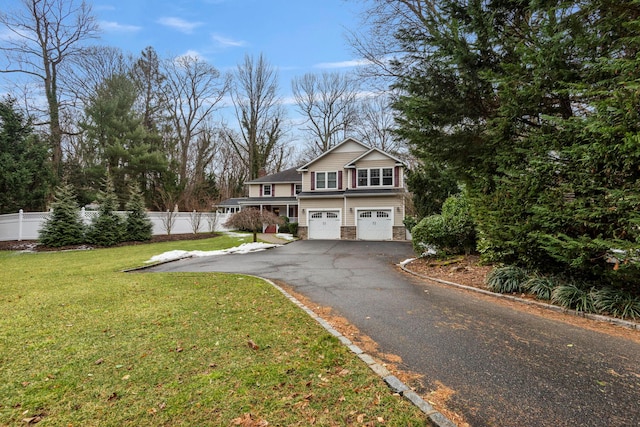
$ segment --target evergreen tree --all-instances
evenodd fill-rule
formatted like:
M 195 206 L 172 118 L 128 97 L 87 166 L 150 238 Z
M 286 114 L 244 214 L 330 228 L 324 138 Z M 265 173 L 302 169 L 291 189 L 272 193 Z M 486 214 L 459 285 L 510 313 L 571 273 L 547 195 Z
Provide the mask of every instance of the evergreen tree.
M 82 125 L 86 132 L 87 145 L 95 147 L 97 166 L 103 175 L 107 172 L 112 176 L 115 193 L 117 197 L 118 206 L 123 206 L 128 197 L 128 191 L 130 180 L 140 185 L 146 185 L 148 177 L 166 170 L 166 162 L 165 157 L 157 147 L 152 147 L 147 140 L 147 133 L 143 125 L 142 118 L 134 109 L 137 94 L 134 83 L 126 76 L 121 74 L 117 74 L 106 79 L 98 89 L 95 96 L 86 110 L 87 119 Z
M 147 241 L 151 239 L 152 235 L 152 223 L 145 211 L 144 199 L 142 194 L 137 187 L 131 187 L 130 192 L 130 197 L 126 207 L 127 211 L 127 215 L 125 220 L 126 226 L 126 240 L 137 241 Z
M 484 255 L 493 259 L 587 279 L 598 285 L 612 284 L 640 289 L 638 253 L 640 245 L 640 145 L 637 137 L 640 125 L 639 64 L 636 56 L 640 50 L 640 4 L 634 0 L 567 2 L 554 0 L 517 2 L 438 0 L 430 7 L 412 9 L 422 15 L 409 26 L 397 30 L 396 37 L 407 54 L 396 61 L 397 88 L 404 92 L 396 104 L 400 135 L 411 143 L 414 153 L 428 162 L 448 166 L 468 188 Z M 408 12 L 410 2 L 401 0 Z
M 116 213 L 117 201 L 117 197 L 115 193 L 113 183 L 109 175 L 104 181 L 104 190 L 98 195 L 99 208 L 97 216 L 93 218 L 92 222 L 87 231 L 86 236 L 86 242 L 100 246 L 112 246 L 124 241 L 125 235 L 125 224 L 122 218 Z
M 52 213 L 45 222 L 39 233 L 39 242 L 45 246 L 52 247 L 61 247 L 71 245 L 76 245 L 84 243 L 84 237 L 85 227 L 79 214 L 79 210 L 75 198 L 72 187 L 68 184 L 56 188 L 55 200 L 52 206 Z
M 458 185 L 454 176 L 448 169 L 432 164 L 424 164 L 412 170 L 407 170 L 406 181 L 409 190 L 412 194 L 413 201 L 418 220 L 427 216 L 440 213 L 443 204 L 447 198 L 460 192 Z
M 7 213 L 14 213 L 21 209 L 35 211 L 39 211 L 44 209 L 52 177 L 50 165 L 47 160 L 50 156 L 47 143 L 34 134 L 30 119 L 25 118 L 24 114 L 17 110 L 15 99 L 7 97 L 0 102 L 0 214 Z

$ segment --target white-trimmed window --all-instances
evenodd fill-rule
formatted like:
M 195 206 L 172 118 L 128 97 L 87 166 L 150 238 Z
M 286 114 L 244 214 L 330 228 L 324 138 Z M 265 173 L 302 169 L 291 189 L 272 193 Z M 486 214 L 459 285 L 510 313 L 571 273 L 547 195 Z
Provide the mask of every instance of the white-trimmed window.
M 374 187 L 385 186 L 393 186 L 394 180 L 393 168 L 370 168 L 366 169 L 357 169 L 357 183 L 358 187 L 365 187 L 370 186 Z
M 263 196 L 271 196 L 272 194 L 272 185 L 270 184 L 264 184 L 263 187 Z
M 338 189 L 338 176 L 337 172 L 315 172 L 315 189 Z
M 300 194 L 298 193 L 302 192 L 302 184 L 295 184 L 295 194 Z

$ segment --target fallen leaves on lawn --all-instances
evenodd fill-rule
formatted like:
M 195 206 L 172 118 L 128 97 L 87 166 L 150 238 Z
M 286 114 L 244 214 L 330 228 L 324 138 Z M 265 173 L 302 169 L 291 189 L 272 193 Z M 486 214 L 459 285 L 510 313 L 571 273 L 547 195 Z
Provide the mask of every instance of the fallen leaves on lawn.
M 253 340 L 249 339 L 247 342 L 248 346 L 253 350 L 258 350 L 260 348 Z
M 232 420 L 232 424 L 236 426 L 247 427 L 265 427 L 270 424 L 265 420 L 257 418 L 251 413 L 246 413 L 239 417 Z

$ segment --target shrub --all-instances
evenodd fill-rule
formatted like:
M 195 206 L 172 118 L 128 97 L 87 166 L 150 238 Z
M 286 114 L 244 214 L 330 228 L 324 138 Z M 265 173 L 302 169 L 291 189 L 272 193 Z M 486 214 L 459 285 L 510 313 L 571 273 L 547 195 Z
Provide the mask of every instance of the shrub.
M 297 237 L 299 223 L 295 222 L 291 222 L 293 223 L 289 223 L 289 231 L 292 235 Z
M 582 287 L 572 283 L 571 284 L 561 285 L 555 288 L 552 292 L 552 296 L 551 301 L 554 303 L 566 308 L 571 308 L 577 311 L 586 313 L 590 312 L 594 312 L 593 295 L 595 292 L 591 292 L 586 290 Z
M 610 288 L 603 288 L 592 293 L 593 305 L 597 312 L 610 315 L 615 317 L 636 319 L 640 319 L 640 297 L 631 294 L 622 290 Z
M 283 222 L 278 228 L 278 232 L 283 233 L 290 233 L 290 226 L 289 217 L 283 216 L 280 217 Z
M 87 242 L 100 246 L 112 246 L 124 241 L 126 226 L 123 220 L 115 211 L 117 203 L 117 199 L 111 179 L 108 176 L 105 180 L 105 188 L 98 196 L 98 201 L 100 205 L 97 216 L 93 220 L 87 232 L 86 237 Z
M 524 284 L 527 280 L 527 272 L 522 268 L 515 266 L 506 266 L 504 267 L 496 268 L 487 275 L 486 281 L 488 289 L 493 292 L 504 293 L 524 292 L 525 290 Z
M 130 198 L 126 206 L 127 212 L 125 220 L 126 235 L 125 239 L 133 241 L 147 241 L 151 239 L 152 235 L 152 224 L 145 211 L 144 200 L 142 194 L 137 187 L 132 187 L 130 191 Z
M 550 300 L 552 293 L 553 289 L 558 286 L 555 280 L 552 278 L 535 274 L 534 273 L 522 286 L 523 288 L 537 297 L 544 300 Z
M 423 218 L 411 231 L 414 251 L 421 256 L 427 249 L 435 248 L 438 253 L 444 255 L 467 254 L 475 249 L 476 238 L 475 227 L 471 218 L 468 200 L 462 193 L 448 198 L 444 203 L 441 215 L 433 215 Z
M 84 243 L 85 235 L 85 227 L 79 215 L 79 211 L 71 185 L 65 185 L 56 188 L 55 200 L 52 206 L 53 212 L 47 219 L 39 233 L 39 240 L 41 244 L 51 247 L 59 247 Z
M 413 216 L 408 216 L 403 219 L 403 224 L 407 230 L 411 231 L 417 224 L 418 222 L 417 218 Z
M 424 255 L 424 253 L 437 246 L 439 252 L 443 254 L 447 252 L 442 247 L 434 242 L 443 242 L 447 236 L 442 215 L 433 215 L 424 218 L 411 230 L 412 242 L 414 252 L 420 256 Z

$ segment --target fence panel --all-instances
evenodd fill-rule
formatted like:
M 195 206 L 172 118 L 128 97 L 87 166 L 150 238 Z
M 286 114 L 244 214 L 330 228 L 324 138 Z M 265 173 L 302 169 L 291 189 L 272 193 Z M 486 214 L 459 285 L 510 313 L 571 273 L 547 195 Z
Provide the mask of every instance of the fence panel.
M 230 231 L 223 225 L 231 214 L 210 212 L 146 212 L 152 223 L 152 235 L 194 233 L 194 228 L 196 233 Z M 50 212 L 39 212 L 25 213 L 21 211 L 19 213 L 0 215 L 0 241 L 23 240 L 37 240 L 39 232 Z M 97 215 L 97 211 L 86 211 L 82 208 L 79 212 L 84 224 L 90 224 L 93 217 Z M 123 217 L 127 212 L 117 212 Z

